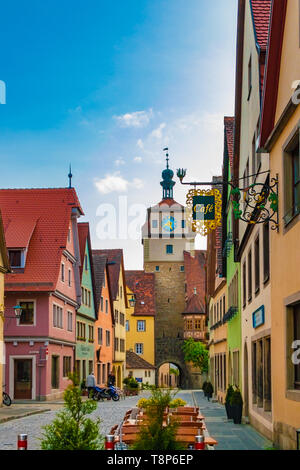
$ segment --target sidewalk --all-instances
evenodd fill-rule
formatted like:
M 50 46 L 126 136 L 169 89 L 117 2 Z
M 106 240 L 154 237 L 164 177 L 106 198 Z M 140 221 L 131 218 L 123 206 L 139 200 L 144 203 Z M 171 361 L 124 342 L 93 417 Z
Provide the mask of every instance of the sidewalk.
M 30 401 L 21 401 L 21 400 L 16 403 L 13 403 L 8 407 L 4 405 L 0 408 L 0 423 L 3 423 L 12 420 L 25 417 L 58 409 L 63 405 L 63 401 L 46 402 Z
M 219 403 L 213 403 L 205 398 L 204 397 L 203 391 L 193 391 L 193 395 L 201 413 L 205 416 L 205 423 L 211 437 L 215 438 L 218 442 L 218 446 L 215 446 L 215 450 L 263 450 L 272 447 L 272 443 L 260 434 L 249 424 L 245 424 L 235 425 L 232 420 L 227 420 L 225 407 Z

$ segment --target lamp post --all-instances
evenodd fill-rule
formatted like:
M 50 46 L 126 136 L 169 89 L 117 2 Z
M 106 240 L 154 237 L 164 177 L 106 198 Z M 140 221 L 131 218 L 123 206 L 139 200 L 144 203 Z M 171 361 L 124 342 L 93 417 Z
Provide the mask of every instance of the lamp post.
M 3 309 L 0 313 L 5 318 L 3 319 L 9 318 L 13 318 L 20 319 L 22 312 L 22 307 L 19 305 L 17 305 L 13 307 L 13 308 L 15 315 L 13 316 L 6 315 L 4 312 L 4 306 Z
M 129 300 L 130 307 L 135 307 L 136 303 L 136 299 L 134 294 L 132 294 L 132 296 Z

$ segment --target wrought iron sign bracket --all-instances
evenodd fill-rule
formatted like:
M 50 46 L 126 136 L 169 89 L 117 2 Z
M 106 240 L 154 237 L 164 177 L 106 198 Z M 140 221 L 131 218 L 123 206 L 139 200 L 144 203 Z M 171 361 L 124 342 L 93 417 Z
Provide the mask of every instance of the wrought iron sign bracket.
M 246 187 L 240 188 L 232 181 L 221 180 L 209 182 L 182 182 L 186 174 L 186 169 L 177 169 L 177 175 L 181 184 L 192 186 L 196 189 L 197 186 L 212 186 L 229 185 L 231 188 L 230 196 L 234 217 L 247 223 L 252 224 L 256 224 L 270 222 L 270 226 L 272 230 L 279 231 L 278 207 L 278 173 L 275 178 L 267 179 L 265 183 L 255 182 Z M 243 180 L 266 173 L 270 174 L 270 171 L 264 171 L 247 177 L 235 179 L 235 181 Z M 188 195 L 188 201 L 191 197 L 192 189 Z

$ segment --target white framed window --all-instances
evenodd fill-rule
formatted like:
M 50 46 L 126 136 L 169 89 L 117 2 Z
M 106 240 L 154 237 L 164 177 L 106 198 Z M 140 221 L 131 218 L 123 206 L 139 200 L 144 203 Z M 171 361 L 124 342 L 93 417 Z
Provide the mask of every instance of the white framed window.
M 135 346 L 135 350 L 136 354 L 143 354 L 143 343 L 136 343 Z
M 105 313 L 108 313 L 108 301 L 106 298 L 105 305 Z
M 68 242 L 72 241 L 71 240 L 71 230 L 69 227 L 68 232 Z
M 146 331 L 146 321 L 144 320 L 138 320 L 137 323 L 137 330 L 138 332 L 142 332 Z
M 17 304 L 22 307 L 21 317 L 17 320 L 17 325 L 20 326 L 35 326 L 36 324 L 36 300 L 27 299 L 25 300 L 18 300 Z
M 68 310 L 67 319 L 67 327 L 68 331 L 73 331 L 73 313 L 69 311 Z
M 63 308 L 56 304 L 53 304 L 53 326 L 57 328 L 63 328 Z
M 71 269 L 68 269 L 68 285 L 71 286 Z
M 102 328 L 98 328 L 98 345 L 102 345 L 103 339 L 103 332 Z
M 130 331 L 130 325 L 129 320 L 126 320 L 125 329 L 126 332 Z
M 101 295 L 100 304 L 100 308 L 103 313 L 103 298 Z
M 61 281 L 64 282 L 65 280 L 65 267 L 64 263 L 61 263 Z
M 11 268 L 24 268 L 25 264 L 25 251 L 20 249 L 13 249 L 8 251 L 9 260 Z

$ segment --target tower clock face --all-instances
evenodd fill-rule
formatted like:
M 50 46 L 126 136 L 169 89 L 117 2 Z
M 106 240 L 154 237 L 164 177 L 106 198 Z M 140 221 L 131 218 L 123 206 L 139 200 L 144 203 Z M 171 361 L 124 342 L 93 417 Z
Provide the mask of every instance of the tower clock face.
M 175 220 L 174 217 L 168 217 L 170 216 L 163 218 L 162 223 L 162 229 L 167 232 L 172 232 L 175 230 L 176 226 L 177 225 Z

